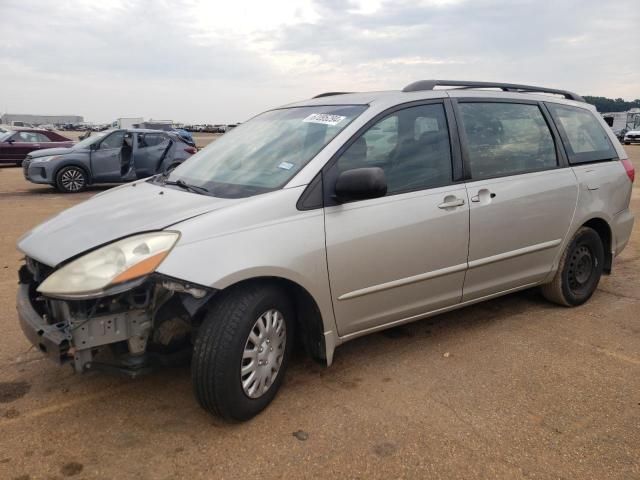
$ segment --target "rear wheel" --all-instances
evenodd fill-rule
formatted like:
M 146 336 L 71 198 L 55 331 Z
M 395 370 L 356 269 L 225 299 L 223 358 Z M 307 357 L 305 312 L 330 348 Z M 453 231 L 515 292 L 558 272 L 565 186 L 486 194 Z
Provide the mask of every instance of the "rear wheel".
M 283 380 L 292 347 L 294 322 L 294 310 L 288 297 L 279 289 L 274 286 L 256 284 L 237 288 L 230 291 L 221 293 L 222 297 L 215 304 L 200 327 L 194 347 L 192 362 L 192 380 L 195 394 L 201 406 L 210 412 L 231 421 L 241 421 L 250 419 L 264 409 L 274 398 Z
M 624 142 L 625 145 L 629 145 L 632 143 L 630 142 Z
M 596 231 L 588 227 L 581 227 L 575 234 L 561 258 L 559 268 L 551 282 L 541 287 L 543 295 L 550 301 L 566 306 L 576 306 L 585 303 L 592 295 L 597 287 L 602 274 L 604 262 L 604 247 L 600 237 Z
M 56 175 L 56 188 L 60 191 L 66 193 L 76 193 L 85 189 L 87 185 L 87 174 L 82 168 L 75 166 L 68 166 L 61 169 Z

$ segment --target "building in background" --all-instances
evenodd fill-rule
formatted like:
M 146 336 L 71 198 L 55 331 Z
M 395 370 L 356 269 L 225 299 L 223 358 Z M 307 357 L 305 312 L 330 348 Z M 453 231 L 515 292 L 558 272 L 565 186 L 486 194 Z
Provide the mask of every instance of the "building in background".
M 12 122 L 24 122 L 33 125 L 42 125 L 49 124 L 53 125 L 64 124 L 75 124 L 82 123 L 84 120 L 82 116 L 76 115 L 44 115 L 22 114 L 15 114 L 5 113 L 0 118 L 0 123 L 3 124 L 12 125 Z

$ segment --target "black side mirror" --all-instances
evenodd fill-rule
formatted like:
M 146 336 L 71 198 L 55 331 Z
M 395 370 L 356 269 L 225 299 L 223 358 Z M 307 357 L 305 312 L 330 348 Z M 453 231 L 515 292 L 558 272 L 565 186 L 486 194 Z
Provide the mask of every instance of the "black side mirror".
M 90 145 L 90 150 L 97 150 L 99 149 L 99 145 L 98 143 L 94 143 Z
M 335 198 L 340 203 L 357 200 L 376 198 L 385 196 L 387 191 L 387 184 L 384 172 L 380 167 L 368 167 L 366 168 L 358 168 L 344 171 L 337 177 L 335 188 Z
M 16 141 L 13 139 L 8 139 L 6 142 L 7 143 L 12 144 Z

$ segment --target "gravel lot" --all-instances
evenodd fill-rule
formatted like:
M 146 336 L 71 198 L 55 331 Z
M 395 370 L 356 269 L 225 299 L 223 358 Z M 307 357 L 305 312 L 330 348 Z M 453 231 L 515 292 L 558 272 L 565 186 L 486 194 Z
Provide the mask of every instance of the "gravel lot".
M 512 478 L 640 479 L 640 228 L 636 226 L 631 243 L 615 263 L 613 276 L 605 277 L 591 302 L 571 310 L 547 304 L 536 291 L 523 292 L 350 342 L 337 350 L 334 366 L 327 370 L 300 356 L 295 358 L 281 393 L 269 409 L 248 424 L 227 425 L 201 411 L 192 395 L 188 368 L 168 369 L 134 380 L 94 373 L 80 376 L 50 363 L 29 347 L 17 323 L 15 308 L 16 274 L 21 258 L 14 245 L 21 234 L 50 216 L 89 197 L 103 188 L 76 195 L 62 195 L 50 188 L 26 183 L 19 168 L 0 167 L 0 430 L 0 479 L 99 478 L 400 478 Z M 640 218 L 640 181 L 636 180 L 632 206 Z M 637 170 L 640 174 L 640 146 L 628 146 Z

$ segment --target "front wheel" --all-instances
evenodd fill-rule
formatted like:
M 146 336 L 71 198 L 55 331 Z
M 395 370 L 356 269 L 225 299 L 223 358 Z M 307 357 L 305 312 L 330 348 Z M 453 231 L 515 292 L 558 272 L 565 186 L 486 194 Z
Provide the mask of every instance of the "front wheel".
M 586 302 L 593 294 L 598 284 L 602 274 L 604 262 L 604 247 L 601 239 L 596 231 L 588 227 L 581 227 L 574 236 L 560 259 L 559 268 L 551 282 L 542 286 L 541 290 L 545 298 L 555 303 L 566 306 L 577 306 Z
M 230 421 L 242 421 L 250 419 L 264 409 L 273 399 L 282 383 L 292 347 L 294 323 L 294 310 L 288 297 L 275 286 L 255 284 L 236 288 L 228 292 L 221 292 L 221 297 L 210 310 L 199 330 L 194 347 L 192 362 L 192 380 L 195 394 L 201 406 L 208 411 Z
M 86 188 L 87 184 L 87 174 L 82 168 L 75 166 L 68 166 L 61 169 L 56 176 L 55 185 L 58 190 L 65 193 L 75 193 L 80 192 Z

